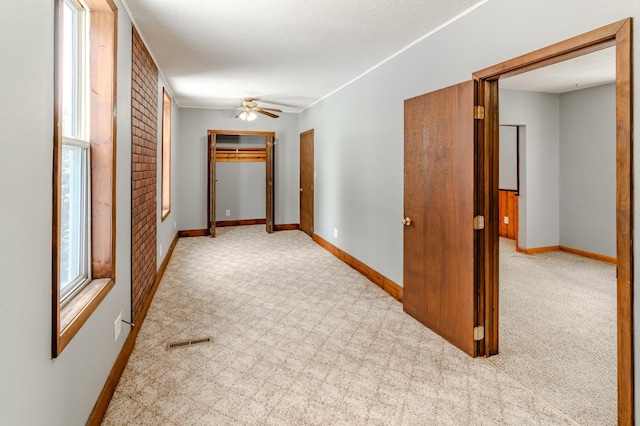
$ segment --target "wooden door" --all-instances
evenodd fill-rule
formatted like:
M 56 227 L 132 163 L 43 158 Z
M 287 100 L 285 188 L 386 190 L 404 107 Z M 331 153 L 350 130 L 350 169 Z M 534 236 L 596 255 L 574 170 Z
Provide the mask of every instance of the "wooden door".
M 274 153 L 275 145 L 274 136 L 268 134 L 266 137 L 266 233 L 272 233 L 274 229 Z
M 208 172 L 209 201 L 208 206 L 208 211 L 209 231 L 212 238 L 216 236 L 216 134 L 209 134 L 208 155 L 208 161 L 209 165 Z
M 405 153 L 404 202 L 405 216 L 404 239 L 404 286 L 403 307 L 406 312 L 471 356 L 477 356 L 477 345 L 474 339 L 478 305 L 475 276 L 474 191 L 474 83 L 470 81 L 411 99 L 405 101 Z
M 312 237 L 314 227 L 314 129 L 300 134 L 300 225 L 300 229 Z

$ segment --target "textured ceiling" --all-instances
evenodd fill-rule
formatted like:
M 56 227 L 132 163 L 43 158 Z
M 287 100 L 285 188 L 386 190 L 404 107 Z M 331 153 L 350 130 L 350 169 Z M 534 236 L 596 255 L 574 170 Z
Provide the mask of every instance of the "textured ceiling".
M 615 82 L 616 78 L 615 47 L 610 47 L 596 52 L 508 78 L 500 80 L 499 85 L 504 89 L 522 90 L 551 93 L 563 93 Z
M 339 88 L 466 10 L 486 0 L 319 0 L 315 1 L 283 0 L 260 1 L 254 0 L 123 0 L 124 3 L 180 106 L 226 108 L 239 104 L 242 99 L 249 97 L 261 99 L 261 106 L 279 106 L 285 111 L 299 111 Z

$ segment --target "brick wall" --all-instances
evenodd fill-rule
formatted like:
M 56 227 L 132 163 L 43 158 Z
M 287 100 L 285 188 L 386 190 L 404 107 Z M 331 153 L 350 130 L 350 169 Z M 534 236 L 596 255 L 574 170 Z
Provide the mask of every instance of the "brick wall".
M 135 321 L 142 306 L 154 283 L 156 272 L 157 253 L 156 249 L 157 233 L 156 225 L 157 205 L 156 183 L 157 163 L 158 69 L 134 26 L 133 31 L 132 54 L 132 210 L 132 317 Z

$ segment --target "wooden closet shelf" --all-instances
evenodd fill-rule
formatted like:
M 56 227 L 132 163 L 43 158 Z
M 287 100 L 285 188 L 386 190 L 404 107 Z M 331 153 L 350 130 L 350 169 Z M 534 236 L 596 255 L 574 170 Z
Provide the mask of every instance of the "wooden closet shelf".
M 218 147 L 216 150 L 216 162 L 266 162 L 266 148 L 228 148 Z

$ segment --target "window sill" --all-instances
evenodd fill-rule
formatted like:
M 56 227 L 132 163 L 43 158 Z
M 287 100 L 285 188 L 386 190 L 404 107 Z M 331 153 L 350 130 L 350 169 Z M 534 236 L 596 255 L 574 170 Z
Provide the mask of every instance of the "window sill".
M 60 310 L 60 333 L 58 342 L 57 355 L 59 355 L 66 346 L 85 323 L 109 292 L 115 286 L 115 282 L 112 278 L 93 279 L 89 284 L 88 284 L 63 307 Z

